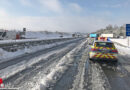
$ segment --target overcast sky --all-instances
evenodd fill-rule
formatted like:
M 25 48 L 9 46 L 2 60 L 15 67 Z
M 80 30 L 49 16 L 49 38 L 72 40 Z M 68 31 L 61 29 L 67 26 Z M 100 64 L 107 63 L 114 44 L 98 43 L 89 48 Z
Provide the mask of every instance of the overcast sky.
M 115 24 L 120 25 L 128 23 L 130 23 L 130 0 L 0 0 L 0 28 L 7 29 L 21 29 L 24 27 L 25 27 L 29 30 L 37 31 L 40 30 L 59 31 L 70 32 L 90 32 L 95 31 L 101 28 L 104 28 L 106 25 L 111 24 Z

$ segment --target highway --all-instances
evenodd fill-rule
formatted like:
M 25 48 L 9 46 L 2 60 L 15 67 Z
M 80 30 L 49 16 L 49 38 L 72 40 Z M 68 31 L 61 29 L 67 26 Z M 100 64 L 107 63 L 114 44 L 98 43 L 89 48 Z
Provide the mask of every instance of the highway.
M 120 55 L 120 52 L 119 55 L 119 59 L 117 64 L 108 63 L 104 62 L 96 62 L 90 61 L 88 57 L 89 49 L 90 46 L 89 43 L 92 40 L 84 39 L 78 39 L 80 40 L 73 41 L 52 47 L 47 49 L 24 55 L 20 57 L 18 57 L 6 62 L 0 63 L 0 75 L 3 75 L 5 87 L 14 88 L 18 88 L 21 90 L 129 90 L 130 88 L 130 71 L 124 67 L 126 67 L 126 66 L 130 68 L 130 62 L 128 57 Z

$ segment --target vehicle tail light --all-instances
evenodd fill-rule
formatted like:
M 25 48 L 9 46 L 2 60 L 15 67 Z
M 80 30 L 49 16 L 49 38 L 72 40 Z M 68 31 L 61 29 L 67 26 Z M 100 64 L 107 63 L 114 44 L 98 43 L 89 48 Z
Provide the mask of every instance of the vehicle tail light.
M 118 53 L 118 51 L 116 50 L 112 50 L 113 53 Z
M 93 48 L 92 47 L 91 51 L 97 51 L 97 49 Z
M 2 78 L 0 78 L 0 84 L 4 83 L 3 82 Z
M 4 86 L 2 78 L 0 78 L 0 88 L 4 88 Z

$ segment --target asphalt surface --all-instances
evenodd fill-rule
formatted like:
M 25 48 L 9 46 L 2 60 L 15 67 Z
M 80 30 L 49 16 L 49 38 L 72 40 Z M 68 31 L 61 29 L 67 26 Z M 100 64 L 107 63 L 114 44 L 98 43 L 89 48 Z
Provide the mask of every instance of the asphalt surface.
M 111 90 L 130 90 L 130 72 L 128 72 L 124 66 L 126 66 L 130 67 L 129 61 L 125 63 L 128 63 L 124 65 L 124 64 L 120 62 L 120 60 L 128 59 L 126 58 L 128 57 L 123 58 L 123 56 L 120 56 L 119 58 L 119 63 L 118 61 L 117 65 L 113 65 L 109 64 L 103 65 L 101 64 L 103 70 L 108 79 L 111 86 Z

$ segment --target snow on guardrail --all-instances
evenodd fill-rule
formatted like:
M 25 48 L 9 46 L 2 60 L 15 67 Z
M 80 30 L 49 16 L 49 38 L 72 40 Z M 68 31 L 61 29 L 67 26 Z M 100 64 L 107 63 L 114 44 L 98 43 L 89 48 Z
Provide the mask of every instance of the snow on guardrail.
M 16 40 L 8 40 L 0 41 L 0 48 L 1 48 L 8 51 L 15 51 L 19 48 L 24 48 L 26 46 L 30 46 L 31 45 L 35 46 L 38 45 L 49 44 L 53 43 L 58 42 L 69 40 L 75 39 L 77 38 L 60 38 L 56 39 L 30 39 Z
M 52 44 L 56 42 L 60 42 L 65 41 L 77 39 L 78 38 L 61 38 L 57 39 L 30 39 L 16 40 L 6 40 L 0 41 L 0 48 L 9 52 L 14 52 L 18 50 L 19 49 L 24 49 L 25 47 L 36 46 L 50 44 Z
M 74 39 L 72 38 L 59 38 L 57 39 L 28 39 L 16 40 L 6 40 L 0 41 L 0 45 L 3 44 L 18 43 L 22 43 L 31 42 L 43 41 L 52 40 L 59 40 L 70 39 Z

